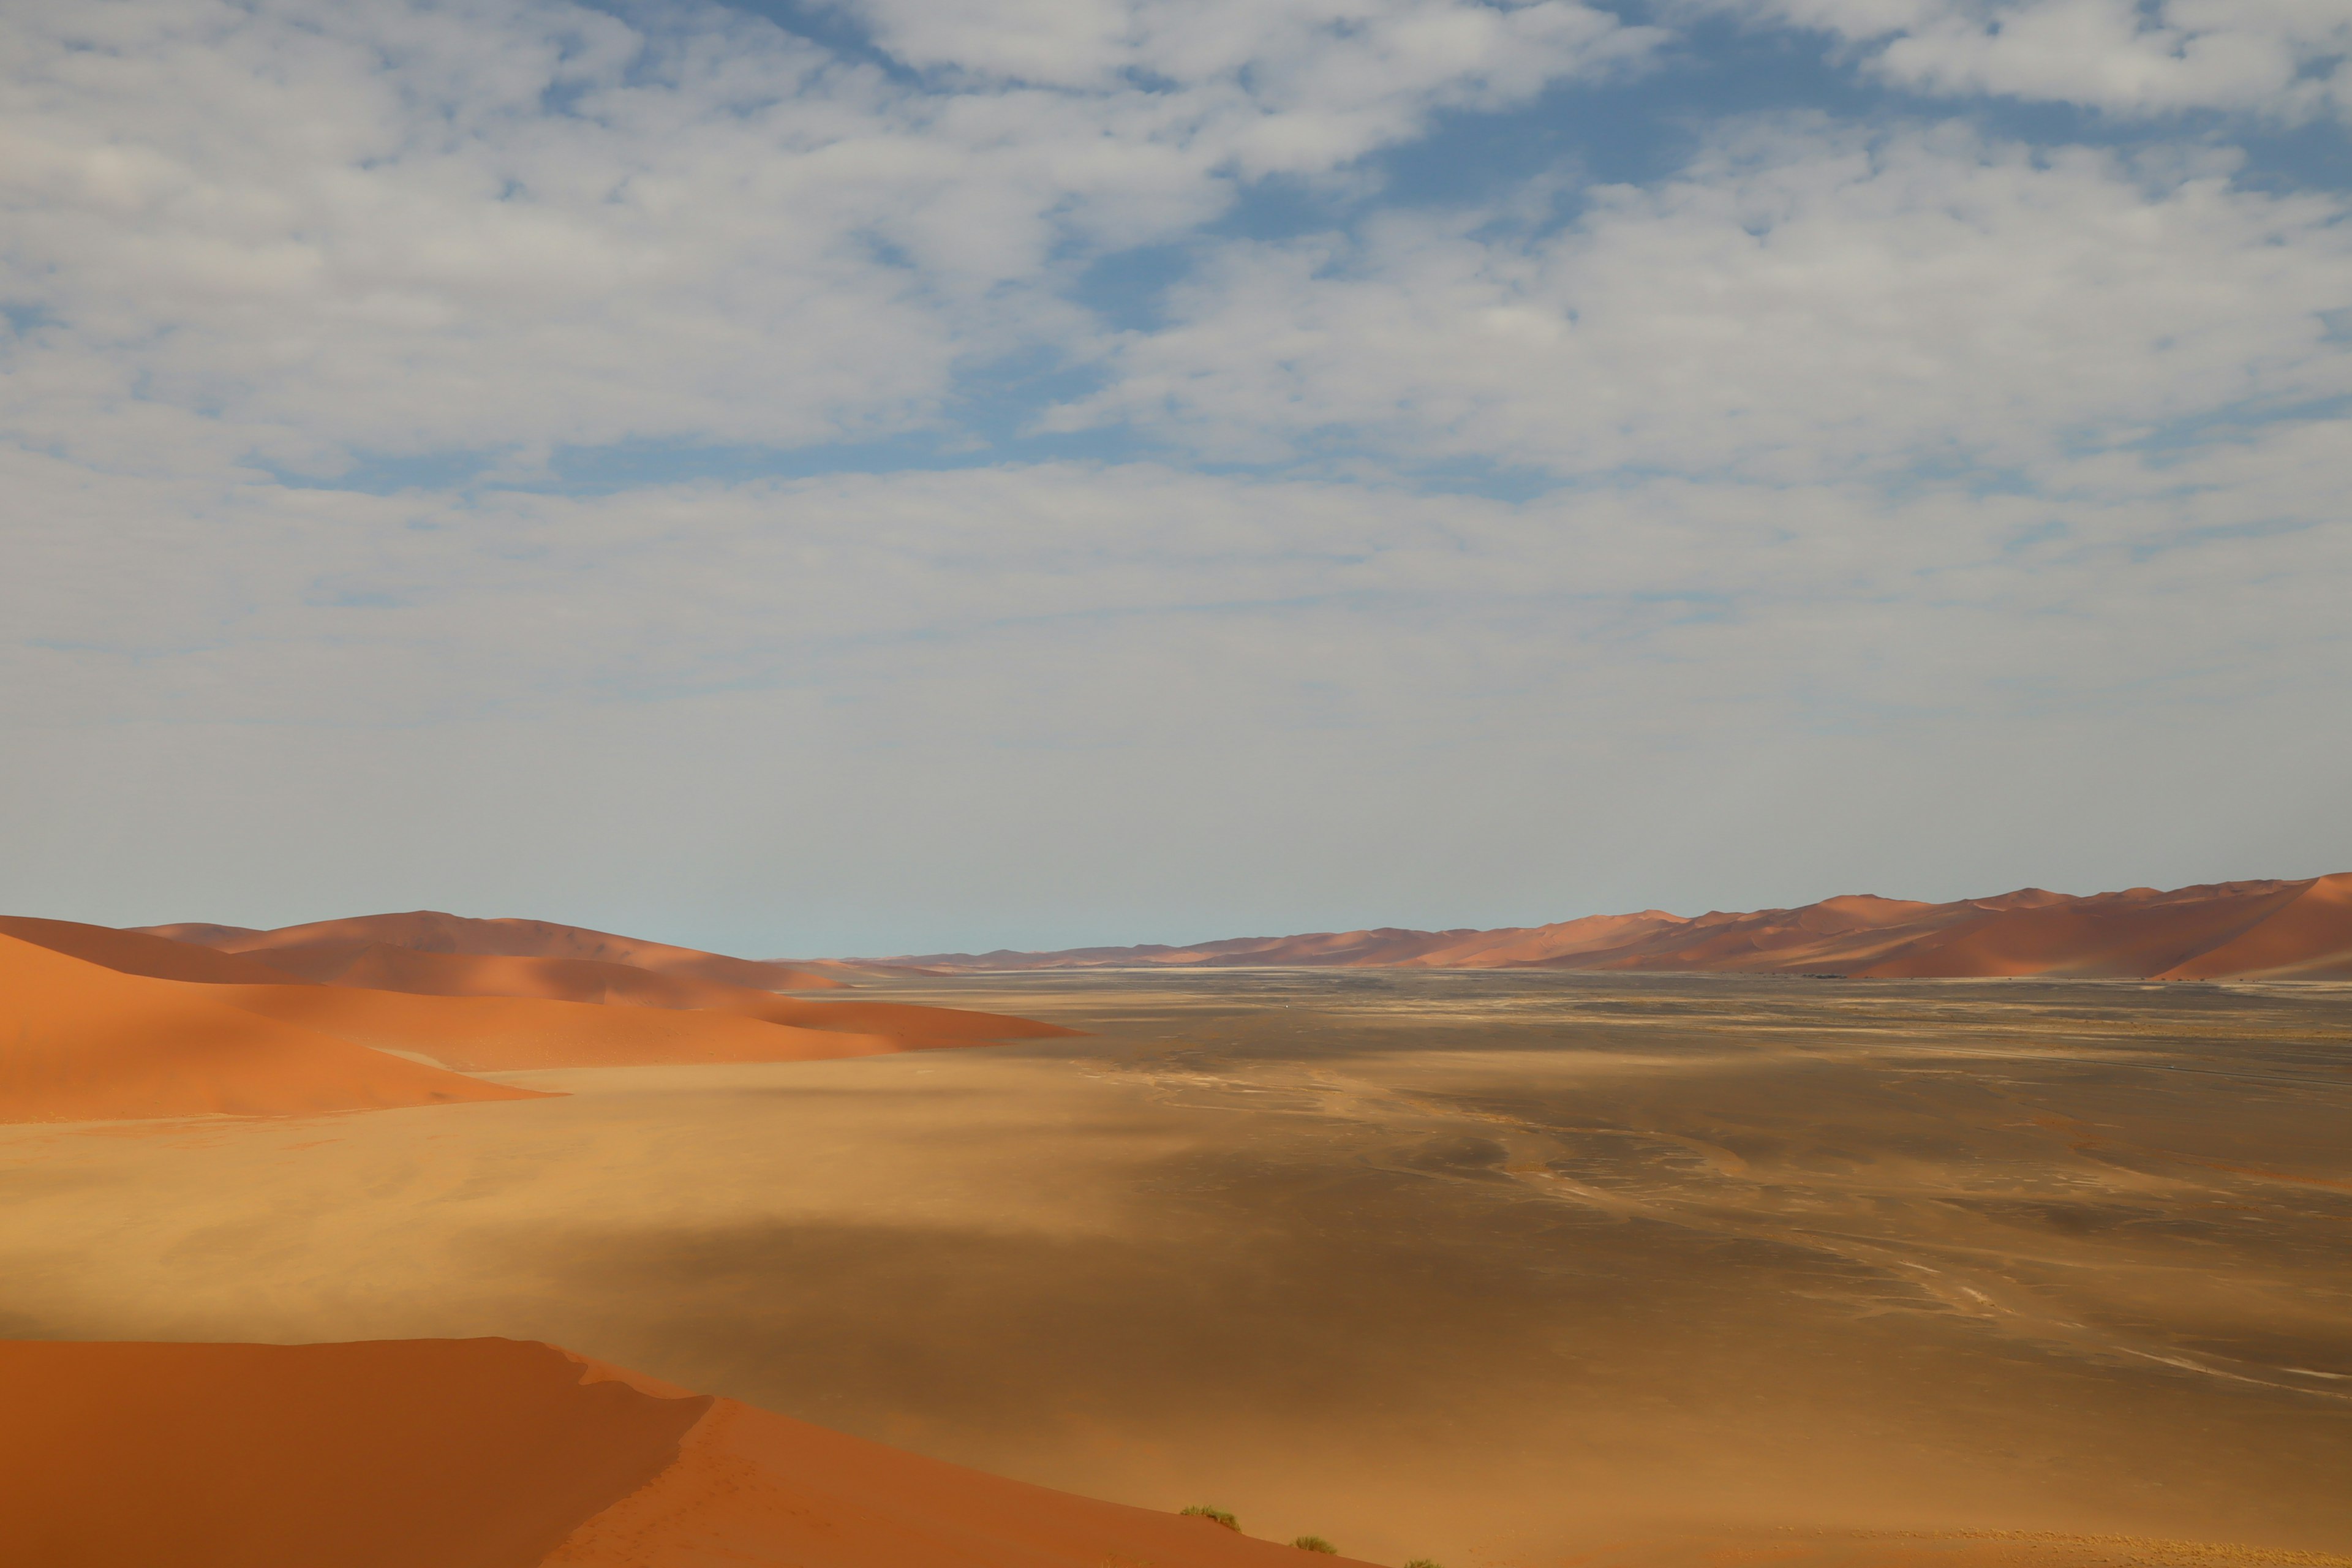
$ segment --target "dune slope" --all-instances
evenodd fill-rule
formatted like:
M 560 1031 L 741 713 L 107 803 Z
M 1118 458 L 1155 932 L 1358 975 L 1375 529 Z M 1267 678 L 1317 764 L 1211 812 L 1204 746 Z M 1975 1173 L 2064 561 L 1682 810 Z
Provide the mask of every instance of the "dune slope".
M 247 1115 L 299 1114 L 537 1097 L 533 1091 L 497 1085 L 393 1057 L 323 1032 L 258 1016 L 219 1000 L 216 987 L 126 974 L 7 936 L 0 936 L 0 1121 L 121 1120 L 222 1113 Z
M 530 997 L 429 995 L 310 985 L 213 987 L 227 1006 L 383 1050 L 411 1051 L 463 1072 L 565 1068 L 794 1061 L 887 1054 L 926 1045 L 888 1035 L 793 1027 L 736 1015 L 580 1003 Z
M 139 928 L 145 932 L 195 942 L 226 952 L 268 954 L 276 949 L 373 943 L 423 952 L 492 957 L 585 960 L 623 964 L 664 974 L 688 976 L 760 990 L 832 989 L 843 984 L 833 977 L 784 963 L 745 960 L 572 926 L 520 919 L 476 919 L 425 910 L 332 920 L 259 931 L 193 923 Z
M 314 984 L 447 997 L 504 997 L 728 1014 L 799 1028 L 892 1036 L 928 1042 L 973 1042 L 1060 1036 L 1075 1032 L 1033 1020 L 961 1010 L 885 1003 L 813 1001 L 688 974 L 661 973 L 608 961 L 443 953 L 403 948 L 381 942 L 318 942 L 268 950 L 271 967 Z
M 0 917 L 0 933 L 121 973 L 164 979 L 224 984 L 281 984 L 293 976 L 260 960 L 148 933 L 71 921 L 27 917 Z
M 1868 978 L 1947 978 L 2012 976 L 2352 979 L 2352 872 L 2297 881 L 2240 881 L 2162 891 L 2145 888 L 2077 898 L 2035 889 L 1940 904 L 1848 894 L 1796 909 L 1678 916 L 1656 910 L 1527 928 L 1419 931 L 1395 928 L 1168 946 L 909 955 L 887 961 L 939 972 L 1108 967 L 1224 967 L 1257 965 L 1492 968 L 1537 967 L 1593 971 L 1822 973 Z
M 549 1346 L 501 1339 L 305 1345 L 0 1342 L 0 1527 L 15 1561 L 66 1568 L 526 1568 L 540 1562 L 580 1523 L 674 1464 L 681 1437 L 709 1411 L 709 1398 L 659 1398 Z
M 52 1568 L 118 1568 L 169 1563 L 179 1568 L 636 1568 L 730 1563 L 821 1568 L 1097 1568 L 1108 1562 L 1178 1568 L 1283 1568 L 1296 1552 L 1195 1520 L 1085 1499 L 907 1454 L 728 1401 L 697 1396 L 533 1342 L 490 1339 L 301 1345 L 0 1342 L 0 1525 L 16 1552 Z

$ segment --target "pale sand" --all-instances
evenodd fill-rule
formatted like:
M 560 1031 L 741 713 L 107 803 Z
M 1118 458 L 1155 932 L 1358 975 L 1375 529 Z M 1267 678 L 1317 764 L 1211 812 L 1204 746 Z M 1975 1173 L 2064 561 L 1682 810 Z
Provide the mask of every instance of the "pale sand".
M 1088 1040 L 801 1064 L 503 1074 L 568 1097 L 282 1121 L 0 1129 L 0 1335 L 290 1341 L 497 1334 L 545 1340 L 678 1384 L 1028 1481 L 1154 1508 L 1217 1503 L 1262 1538 L 1318 1531 L 1356 1557 L 1482 1563 L 1880 1561 L 1879 1537 L 1774 1537 L 1758 1531 L 2013 1531 L 2347 1554 L 2352 1543 L 2352 1089 L 2344 994 L 2095 986 L 1298 973 L 1024 977 L 990 987 L 908 984 L 901 999 L 988 1007 L 1106 1031 Z M 2056 1562 L 2197 1562 L 2192 1549 L 2074 1542 L 2002 1550 Z M 1985 1561 L 1966 1539 L 1901 1548 L 1901 1561 Z M 1749 1544 L 1654 1544 L 1717 1531 Z

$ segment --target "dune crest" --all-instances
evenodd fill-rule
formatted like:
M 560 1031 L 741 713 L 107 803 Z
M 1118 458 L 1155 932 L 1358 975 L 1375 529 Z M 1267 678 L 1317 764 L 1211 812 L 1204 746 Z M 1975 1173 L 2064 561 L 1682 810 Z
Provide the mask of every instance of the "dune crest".
M 218 1114 L 289 1115 L 541 1097 L 534 1091 L 490 1083 L 384 1054 L 320 1030 L 266 1017 L 227 1004 L 216 987 L 128 974 L 0 934 L 0 1121 L 109 1121 Z
M 163 979 L 222 984 L 282 984 L 293 976 L 259 960 L 145 932 L 64 921 L 26 917 L 0 917 L 0 933 L 121 973 Z
M 1224 967 L 1291 965 L 1819 973 L 1870 978 L 1971 978 L 2043 975 L 2086 978 L 2352 979 L 2352 872 L 2295 881 L 2252 880 L 2160 890 L 2147 887 L 2078 898 L 2030 888 L 1994 897 L 1938 904 L 1845 894 L 1796 909 L 1678 916 L 1662 910 L 1591 917 L 1540 927 L 1422 931 L 1396 928 L 1163 946 L 909 955 L 872 961 L 945 973 L 1101 967 Z
M 476 919 L 427 910 L 337 919 L 264 931 L 189 922 L 132 929 L 228 952 L 268 955 L 279 949 L 380 945 L 420 952 L 496 958 L 588 960 L 759 990 L 832 989 L 844 984 L 833 976 L 779 962 L 751 961 L 572 926 L 523 919 Z
M 600 960 L 522 958 L 413 951 L 379 942 L 306 943 L 263 949 L 274 963 L 137 931 L 21 917 L 0 919 L 0 1121 L 151 1119 L 207 1114 L 278 1115 L 529 1096 L 457 1074 L 566 1068 L 808 1061 L 1071 1035 L 1069 1028 L 998 1015 L 899 1004 L 815 1001 Z
M 485 1339 L 281 1345 L 1 1342 L 0 1525 L 26 1562 L 62 1564 L 173 1563 L 177 1568 L 623 1568 L 689 1563 L 789 1563 L 808 1568 L 1097 1568 L 1106 1562 L 1176 1568 L 1279 1568 L 1298 1554 L 1208 1522 L 1058 1492 L 905 1453 L 722 1399 L 698 1395 L 538 1342 Z

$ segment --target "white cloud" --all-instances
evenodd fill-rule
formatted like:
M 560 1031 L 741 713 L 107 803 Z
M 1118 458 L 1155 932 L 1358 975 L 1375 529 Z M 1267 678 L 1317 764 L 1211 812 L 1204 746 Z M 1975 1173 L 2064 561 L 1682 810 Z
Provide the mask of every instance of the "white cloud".
M 1987 142 L 1958 128 L 1877 136 L 1801 121 L 1735 132 L 1675 178 L 1645 188 L 1601 188 L 1566 228 L 1530 236 L 1491 212 L 1385 215 L 1355 237 L 1228 244 L 1172 299 L 1170 326 L 1127 335 L 1108 355 L 1109 385 L 1053 415 L 1055 428 L 1130 421 L 1220 454 L 1271 459 L 1306 437 L 1332 435 L 1424 459 L 1477 456 L 1575 476 L 1627 467 L 1811 479 L 1849 471 L 1973 466 L 2035 469 L 2074 450 L 2123 444 L 2228 409 L 2246 415 L 2352 393 L 2352 346 L 2329 338 L 2325 313 L 2352 302 L 2352 231 L 2339 198 L 2261 195 L 2234 187 L 2226 166 Z
M 1160 42 L 1129 52 L 1151 89 L 1100 68 L 1069 87 L 971 79 L 945 90 L 918 91 L 761 22 L 714 8 L 650 13 L 639 26 L 562 0 L 344 6 L 307 0 L 114 0 L 19 12 L 0 41 L 0 299 L 24 321 L 0 394 L 0 424 L 28 444 L 152 469 L 209 466 L 253 451 L 276 463 L 331 468 L 352 449 L 393 453 L 661 438 L 793 445 L 901 430 L 931 420 L 956 364 L 1086 331 L 1054 287 L 1086 252 L 1178 234 L 1222 207 L 1236 171 L 1324 172 L 1406 135 L 1445 105 L 1497 103 L 1638 53 L 1648 37 L 1560 0 L 1498 12 L 1461 0 L 1398 0 L 1362 14 L 1275 5 L 1234 13 L 1214 57 L 1194 62 L 1150 5 L 1105 14 Z
M 0 482 L 29 503 L 0 611 L 27 639 L 0 651 L 0 807 L 28 825 L 14 870 L 21 906 L 117 918 L 326 914 L 325 904 L 433 903 L 644 922 L 667 931 L 832 952 L 1125 934 L 1139 940 L 1370 920 L 1447 923 L 1559 917 L 1599 907 L 1771 902 L 1850 885 L 1952 895 L 2018 883 L 2317 871 L 2352 853 L 2330 779 L 2352 760 L 2333 714 L 2352 692 L 2352 529 L 2344 521 L 2346 425 L 2274 427 L 2159 468 L 2126 455 L 2083 459 L 2063 499 L 1658 479 L 1510 504 L 1367 484 L 1232 479 L 1152 467 L 1042 467 L 671 487 L 591 498 L 500 493 L 385 497 L 90 476 L 48 459 L 15 459 Z
M 1986 93 L 2078 103 L 2130 114 L 2200 109 L 2252 112 L 2290 119 L 2328 114 L 2352 116 L 2352 17 L 2337 0 L 1731 0 L 1718 7 L 1832 34 L 1863 46 L 1872 68 L 1888 80 L 1916 90 L 1947 94 Z
M 2210 150 L 2027 148 L 1950 127 L 1871 134 L 1811 118 L 1724 126 L 1671 178 L 1581 192 L 1574 221 L 1550 227 L 1543 180 L 1473 212 L 1390 207 L 1349 232 L 1284 243 L 1202 237 L 1243 179 L 1332 174 L 1455 110 L 1491 110 L 1643 56 L 1657 37 L 1574 5 L 1426 0 L 848 5 L 892 70 L 716 9 L 604 13 L 552 0 L 331 6 L 320 0 L 118 0 L 35 9 L 0 27 L 0 296 L 17 325 L 0 363 L 2 811 L 51 826 L 22 857 L 20 906 L 105 918 L 330 914 L 316 903 L 467 902 L 633 925 L 625 889 L 672 885 L 681 908 L 867 905 L 866 936 L 779 935 L 775 945 L 834 950 L 1118 933 L 1038 927 L 1036 910 L 1126 907 L 1135 937 L 1212 934 L 1237 909 L 1265 931 L 1337 918 L 1496 921 L 1642 903 L 1762 902 L 1850 882 L 1922 893 L 2067 879 L 2084 841 L 2131 879 L 2327 868 L 2254 857 L 2340 843 L 2347 694 L 2352 462 L 2345 202 L 2247 189 Z M 331 472 L 351 453 L 414 454 L 629 441 L 818 443 L 938 424 L 959 366 L 1034 348 L 1099 365 L 1106 382 L 1054 422 L 1139 427 L 1179 451 L 1264 459 L 1286 478 L 1073 463 L 535 494 L 526 483 L 375 495 L 267 483 L 244 458 Z M 1934 0 L 1807 11 L 1906 79 L 2010 92 L 2009 31 L 1939 58 L 1908 49 L 1964 13 Z M 1160 330 L 1109 336 L 1068 297 L 1089 258 L 1166 239 L 1201 258 Z M 2276 33 L 2302 75 L 2262 103 L 2298 113 L 2333 34 L 2290 9 L 2204 15 L 2171 5 L 2166 27 Z M 1524 465 L 1564 482 L 1523 503 L 1430 492 L 1395 477 L 1447 458 Z M 2222 94 L 2220 43 L 2189 45 L 2114 103 Z M 2165 829 L 2252 791 L 2263 810 L 2199 828 L 2171 870 L 2141 858 Z M 2241 49 L 2242 94 L 2277 73 Z

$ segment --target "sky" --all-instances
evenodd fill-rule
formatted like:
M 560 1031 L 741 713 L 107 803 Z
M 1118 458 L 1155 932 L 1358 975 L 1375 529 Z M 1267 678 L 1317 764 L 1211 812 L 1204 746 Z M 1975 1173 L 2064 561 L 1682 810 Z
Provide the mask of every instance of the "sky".
M 50 0 L 0 19 L 0 908 L 116 925 L 197 919 L 257 926 L 412 907 L 558 920 L 764 957 L 1031 947 L 1791 906 L 1844 891 L 1945 900 L 2035 885 L 2074 892 L 2352 870 L 2352 8 L 2336 0 Z

